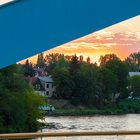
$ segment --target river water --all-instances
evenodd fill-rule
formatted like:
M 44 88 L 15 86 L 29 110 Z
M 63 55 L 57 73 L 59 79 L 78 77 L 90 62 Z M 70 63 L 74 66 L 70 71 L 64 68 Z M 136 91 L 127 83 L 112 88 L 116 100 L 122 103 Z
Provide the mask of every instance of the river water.
M 60 131 L 85 131 L 85 130 L 89 131 L 91 130 L 96 131 L 115 130 L 113 131 L 122 130 L 140 130 L 140 114 L 127 114 L 129 115 L 113 116 L 96 116 L 88 117 L 90 116 L 79 117 L 73 116 L 75 117 L 67 117 L 69 116 L 63 117 L 46 117 L 44 121 L 48 124 L 49 124 L 49 127 L 47 129 L 41 130 L 44 132 L 53 131 L 51 132 Z M 101 136 L 93 137 L 85 136 L 83 137 L 67 137 L 61 138 L 63 137 L 57 138 L 43 138 L 43 140 L 140 140 L 140 136 Z

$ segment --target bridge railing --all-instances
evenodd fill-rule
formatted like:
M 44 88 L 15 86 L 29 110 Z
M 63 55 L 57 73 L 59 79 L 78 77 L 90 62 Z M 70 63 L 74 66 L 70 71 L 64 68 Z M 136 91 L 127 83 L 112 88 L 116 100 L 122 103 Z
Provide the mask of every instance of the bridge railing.
M 65 137 L 80 136 L 113 136 L 117 135 L 115 136 L 126 135 L 140 135 L 140 131 L 83 131 L 79 132 L 52 132 L 36 133 L 18 133 L 10 134 L 12 133 L 8 134 L 0 134 L 0 139 L 13 139 L 32 138 L 32 139 L 36 138 L 51 137 Z

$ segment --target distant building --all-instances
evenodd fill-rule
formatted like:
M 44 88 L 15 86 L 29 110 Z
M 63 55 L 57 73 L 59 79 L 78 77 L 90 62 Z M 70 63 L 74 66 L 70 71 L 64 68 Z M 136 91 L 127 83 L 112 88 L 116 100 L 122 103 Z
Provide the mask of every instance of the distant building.
M 40 95 L 44 96 L 51 97 L 56 94 L 56 87 L 55 87 L 53 79 L 52 80 L 51 76 L 38 76 L 34 85 L 35 89 Z
M 140 76 L 140 72 L 129 72 L 129 75 L 130 77 L 135 76 Z
M 41 95 L 41 96 L 52 97 L 54 95 L 56 95 L 56 87 L 55 87 L 53 79 L 52 80 L 51 76 L 48 76 L 46 72 L 45 72 L 43 68 L 34 68 L 34 76 L 31 77 L 31 76 L 26 77 L 27 80 L 31 82 L 30 83 L 34 86 L 35 91 Z

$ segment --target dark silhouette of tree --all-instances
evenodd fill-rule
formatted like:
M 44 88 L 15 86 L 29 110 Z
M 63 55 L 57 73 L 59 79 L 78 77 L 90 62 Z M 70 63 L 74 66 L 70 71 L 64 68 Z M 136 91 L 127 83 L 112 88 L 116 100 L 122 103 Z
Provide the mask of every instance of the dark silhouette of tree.
M 68 61 L 70 61 L 72 58 L 72 56 L 70 55 L 65 55 L 65 59 Z
M 61 58 L 64 58 L 64 54 L 55 53 L 51 53 L 53 54 L 46 55 L 45 59 L 48 65 L 49 64 L 57 61 Z
M 28 61 L 30 60 L 27 59 L 24 66 L 25 72 L 24 70 L 25 76 L 32 76 L 30 77 L 34 76 L 34 72 L 32 63 Z
M 125 61 L 129 68 L 129 71 L 140 71 L 140 52 L 136 53 L 130 54 L 130 56 L 125 59 Z
M 87 57 L 87 63 L 90 63 L 90 57 Z
M 83 55 L 80 55 L 80 59 L 79 57 L 80 62 L 83 62 Z
M 38 56 L 36 67 L 43 68 L 46 66 L 45 61 L 43 54 L 44 53 L 40 53 Z
M 120 61 L 120 57 L 119 59 L 115 54 L 106 54 L 105 56 L 101 56 L 99 60 L 100 64 L 100 66 L 102 66 L 106 65 L 108 61 L 113 60 L 115 60 Z
M 80 62 L 79 64 L 78 57 L 77 58 L 76 53 L 72 58 L 70 62 L 70 70 L 71 74 L 77 73 L 77 71 L 78 71 L 80 67 Z

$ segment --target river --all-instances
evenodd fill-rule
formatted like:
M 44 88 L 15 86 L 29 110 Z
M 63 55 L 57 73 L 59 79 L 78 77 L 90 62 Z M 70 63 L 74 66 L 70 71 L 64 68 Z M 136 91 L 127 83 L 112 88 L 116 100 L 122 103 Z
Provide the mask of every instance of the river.
M 79 117 L 73 116 L 67 117 L 69 116 L 63 117 L 46 117 L 44 121 L 49 124 L 49 128 L 48 129 L 44 129 L 43 132 L 53 131 L 80 131 L 87 130 L 99 131 L 112 130 L 116 131 L 117 130 L 140 130 L 140 114 L 127 114 L 129 115 L 113 116 L 96 116 L 88 117 L 90 116 Z M 93 137 L 85 136 L 83 137 L 67 137 L 61 138 L 63 137 L 57 138 L 43 138 L 43 140 L 140 140 L 140 136 L 103 136 Z

